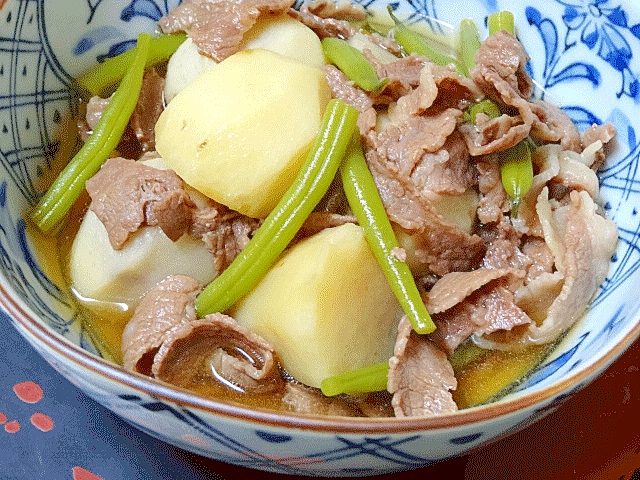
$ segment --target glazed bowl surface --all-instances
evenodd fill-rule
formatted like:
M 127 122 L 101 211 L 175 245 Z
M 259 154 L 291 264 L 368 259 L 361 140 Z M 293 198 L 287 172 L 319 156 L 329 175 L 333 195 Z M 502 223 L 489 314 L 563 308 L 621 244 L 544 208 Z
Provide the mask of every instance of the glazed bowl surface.
M 463 453 L 520 430 L 550 412 L 603 371 L 640 336 L 640 172 L 637 164 L 640 153 L 640 5 L 633 0 L 508 0 L 432 0 L 395 2 L 400 16 L 421 23 L 425 15 L 445 23 L 427 22 L 437 31 L 471 16 L 486 36 L 486 16 L 504 8 L 515 14 L 517 34 L 530 55 L 529 71 L 539 87 L 568 113 L 582 131 L 593 123 L 613 122 L 618 134 L 600 176 L 603 211 L 619 227 L 619 242 L 607 278 L 584 316 L 543 363 L 499 401 L 440 417 L 425 419 L 360 419 L 290 415 L 250 409 L 205 399 L 127 371 L 101 357 L 84 329 L 82 318 L 60 283 L 40 262 L 23 218 L 42 192 L 52 155 L 61 148 L 65 122 L 77 109 L 70 90 L 72 79 L 92 64 L 130 48 L 139 31 L 155 32 L 157 20 L 178 4 L 178 0 L 0 0 L 0 168 L 0 301 L 12 324 L 58 372 L 99 402 L 144 432 L 189 451 L 232 464 L 283 474 L 322 476 L 365 476 L 416 468 Z M 368 8 L 383 13 L 387 2 L 365 1 Z

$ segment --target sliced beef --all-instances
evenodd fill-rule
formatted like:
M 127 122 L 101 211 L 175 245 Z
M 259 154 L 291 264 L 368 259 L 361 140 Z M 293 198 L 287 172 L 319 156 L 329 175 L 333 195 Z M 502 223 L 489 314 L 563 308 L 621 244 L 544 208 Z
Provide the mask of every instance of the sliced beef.
M 195 299 L 202 289 L 202 285 L 192 278 L 180 275 L 175 275 L 166 278 L 145 295 L 123 332 L 122 345 L 125 368 L 154 377 L 174 385 L 190 388 L 200 382 L 211 382 L 221 380 L 233 388 L 248 392 L 267 392 L 281 387 L 283 380 L 279 373 L 273 347 L 260 337 L 241 326 L 232 318 L 222 314 L 212 314 L 198 320 L 195 311 Z
M 485 232 L 484 238 L 487 243 L 487 247 L 485 255 L 482 262 L 483 267 L 495 269 L 507 269 L 511 268 L 524 272 L 528 269 L 532 262 L 521 250 L 521 237 L 507 217 L 503 217 L 500 222 L 491 225 L 489 232 Z
M 201 54 L 208 56 L 219 62 L 239 51 L 243 36 L 255 23 L 258 17 L 262 14 L 278 15 L 287 13 L 293 4 L 293 0 L 248 0 L 240 2 L 229 0 L 186 0 L 157 22 L 164 33 L 187 32 Z
M 398 99 L 395 105 L 391 105 L 389 109 L 389 115 L 395 124 L 399 124 L 408 117 L 420 115 L 426 112 L 434 103 L 438 95 L 438 87 L 433 77 L 433 71 L 434 65 L 426 61 L 424 66 L 420 71 L 419 84 L 409 92 Z M 452 133 L 448 131 L 447 135 Z
M 304 8 L 314 15 L 324 19 L 331 19 L 359 21 L 363 21 L 367 19 L 367 13 L 363 5 L 346 1 L 322 0 L 312 0 L 304 3 Z
M 454 196 L 463 194 L 477 185 L 478 173 L 474 163 L 470 159 L 469 153 L 459 133 L 455 130 L 446 140 L 442 148 L 436 152 L 426 152 L 408 175 L 421 193 L 427 196 L 431 193 Z
M 595 124 L 591 126 L 583 133 L 582 140 L 582 144 L 585 148 L 597 141 L 600 141 L 603 145 L 608 143 L 615 137 L 616 131 L 615 126 L 611 123 L 608 123 L 600 125 Z
M 568 203 L 568 194 L 573 190 L 586 191 L 593 199 L 599 195 L 599 182 L 596 173 L 587 165 L 591 163 L 591 155 L 585 155 L 562 149 L 561 145 L 555 144 L 538 146 L 533 152 L 532 159 L 535 173 L 531 187 L 522 200 L 518 214 L 519 230 L 528 235 L 542 237 L 542 226 L 540 222 L 541 218 L 537 209 L 539 196 L 544 188 L 549 189 L 549 195 L 562 203 Z
M 521 98 L 529 98 L 533 91 L 533 82 L 526 71 L 526 67 L 529 57 L 521 43 L 512 35 L 502 30 L 490 36 L 483 41 L 474 58 L 475 68 L 470 72 L 470 76 L 475 82 L 486 94 L 495 99 L 505 101 L 500 96 L 496 96 L 496 84 L 506 83 L 513 94 Z M 504 103 L 511 105 L 508 101 Z
M 142 152 L 151 152 L 155 150 L 155 125 L 164 108 L 164 78 L 157 72 L 155 68 L 150 68 L 145 71 L 142 87 L 138 101 L 130 119 L 130 124 L 138 141 L 139 141 Z
M 388 79 L 388 83 L 385 87 L 382 93 L 384 100 L 378 103 L 388 103 L 410 93 L 412 89 L 418 87 L 420 83 L 420 74 L 422 70 L 429 61 L 423 57 L 415 54 L 399 58 L 391 62 L 384 63 L 380 62 L 377 58 L 365 50 L 363 53 L 374 67 L 379 78 L 383 78 Z
M 448 138 L 455 131 L 456 123 L 461 114 L 459 110 L 449 109 L 435 116 L 407 116 L 401 123 L 388 126 L 385 130 L 375 136 L 370 136 L 367 140 L 377 156 L 378 163 L 383 163 L 389 171 L 407 183 L 411 182 L 410 176 L 414 169 L 422 162 L 425 153 L 437 153 L 443 148 Z M 468 165 L 461 180 L 464 184 L 473 183 L 474 177 L 473 165 Z M 462 151 L 463 159 L 468 158 L 467 153 Z
M 79 121 L 78 126 L 81 138 L 83 142 L 87 141 L 90 135 L 96 127 L 104 111 L 110 103 L 111 98 L 102 98 L 98 96 L 92 96 L 87 103 L 86 108 L 85 118 Z
M 536 237 L 528 237 L 523 240 L 522 247 L 522 253 L 527 256 L 531 263 L 527 268 L 526 283 L 529 283 L 541 275 L 546 274 L 551 274 L 554 270 L 555 264 L 555 260 L 550 249 L 543 239 Z
M 495 332 L 503 333 L 512 331 L 521 332 L 519 327 L 531 324 L 531 320 L 528 316 L 515 302 L 514 294 L 507 287 L 508 278 L 502 278 L 492 281 L 475 291 L 459 303 L 445 311 L 432 316 L 433 320 L 437 327 L 429 338 L 449 355 L 462 343 L 472 335 L 479 336 Z M 464 281 L 463 272 L 457 272 L 461 274 L 459 280 Z
M 151 375 L 153 360 L 158 350 L 164 341 L 168 332 L 174 327 L 182 323 L 186 323 L 197 320 L 194 305 L 196 296 L 200 293 L 202 286 L 196 279 L 182 275 L 169 276 L 146 294 L 139 304 L 133 316 L 124 329 L 122 340 L 123 364 L 126 369 L 147 375 Z
M 485 335 L 474 339 L 478 344 L 487 348 L 511 349 L 531 344 L 541 344 L 553 342 L 583 314 L 588 304 L 606 277 L 611 259 L 617 244 L 617 229 L 612 221 L 604 218 L 597 213 L 597 206 L 587 192 L 572 191 L 569 196 L 570 203 L 554 208 L 549 201 L 546 187 L 539 197 L 539 211 L 547 245 L 554 256 L 557 271 L 541 274 L 516 292 L 517 303 L 532 313 L 535 319 L 518 338 L 503 339 Z
M 401 125 L 391 125 L 378 134 L 372 132 L 365 138 L 368 149 L 365 156 L 377 186 L 387 213 L 392 221 L 412 234 L 420 262 L 439 275 L 458 269 L 466 270 L 477 266 L 478 259 L 482 257 L 484 247 L 480 238 L 463 231 L 437 214 L 431 198 L 439 194 L 462 194 L 476 183 L 475 166 L 469 160 L 468 151 L 454 129 L 461 112 L 456 109 L 447 109 L 434 116 L 408 115 Z
M 484 224 L 495 223 L 500 222 L 504 214 L 510 210 L 510 203 L 502 183 L 500 169 L 497 163 L 480 160 L 476 161 L 476 167 L 479 173 L 478 180 L 478 188 L 480 195 L 480 200 L 477 212 L 477 216 L 479 221 Z
M 563 149 L 578 152 L 582 151 L 582 140 L 579 132 L 577 128 L 570 118 L 558 107 L 552 103 L 541 100 L 532 100 L 530 105 L 538 120 L 533 122 L 531 133 L 531 137 L 541 143 L 559 143 Z
M 221 272 L 227 268 L 236 257 L 247 245 L 253 235 L 262 223 L 261 219 L 256 219 L 231 211 L 221 208 L 222 212 L 227 212 L 222 214 L 217 210 L 215 210 L 217 214 L 214 222 L 211 223 L 207 229 L 201 231 L 201 237 L 214 258 L 214 263 L 218 271 Z M 197 219 L 202 217 L 202 210 L 199 210 L 196 214 Z
M 512 147 L 529 136 L 541 142 L 559 142 L 564 149 L 577 151 L 581 150 L 581 140 L 578 130 L 568 116 L 560 109 L 550 103 L 540 100 L 532 100 L 533 84 L 525 68 L 529 58 L 520 42 L 513 36 L 505 31 L 501 31 L 487 38 L 482 44 L 475 57 L 475 68 L 471 70 L 470 76 L 486 96 L 497 102 L 508 113 L 496 119 L 489 119 L 482 115 L 475 126 L 469 122 L 460 127 L 472 156 L 485 155 Z
M 552 272 L 543 272 L 538 275 L 527 282 L 515 292 L 515 302 L 537 325 L 541 325 L 545 320 L 548 314 L 550 306 L 560 294 L 564 281 L 564 275 L 557 270 Z
M 415 334 L 405 315 L 399 325 L 399 330 L 393 356 L 389 361 L 389 369 L 387 389 L 393 394 L 392 403 L 396 417 L 427 417 L 456 412 L 458 408 L 452 397 L 451 391 L 456 389 L 457 383 L 452 367 L 447 358 L 446 354 L 432 343 L 427 337 Z
M 264 339 L 239 324 L 232 318 L 223 314 L 216 313 L 197 320 L 181 323 L 167 332 L 163 338 L 163 342 L 155 356 L 152 371 L 154 377 L 172 384 L 188 388 L 203 382 L 214 382 L 220 380 L 230 387 L 246 393 L 264 393 L 281 388 L 284 381 L 280 375 L 273 347 Z
M 471 80 L 458 74 L 452 68 L 437 66 L 430 62 L 425 60 L 419 75 L 419 85 L 397 100 L 397 105 L 390 105 L 390 116 L 402 118 L 407 115 L 418 115 L 430 111 L 429 115 L 434 116 L 439 112 L 451 109 L 464 110 L 473 102 L 482 97 L 482 93 Z M 394 72 L 393 66 L 397 63 L 404 66 L 400 61 L 387 64 L 380 68 L 382 72 L 389 71 Z M 413 85 L 407 81 L 407 85 Z M 406 81 L 404 77 L 399 78 Z
M 429 192 L 437 193 L 460 194 L 475 184 L 476 180 L 475 166 L 468 159 L 468 152 L 454 131 L 459 114 L 459 110 L 449 109 L 434 117 L 420 116 L 409 116 L 399 125 L 390 125 L 382 132 L 378 134 L 371 132 L 366 139 L 368 148 L 366 155 L 372 173 L 391 219 L 409 229 L 417 223 L 422 223 L 420 216 L 413 213 L 406 214 L 405 210 L 413 211 L 421 209 L 420 204 L 428 204 Z
M 312 212 L 307 218 L 301 227 L 300 231 L 303 236 L 309 236 L 319 232 L 324 229 L 340 226 L 349 223 L 357 223 L 357 218 L 353 215 L 345 215 L 327 212 Z
M 320 38 L 335 37 L 345 39 L 349 39 L 356 33 L 356 29 L 348 20 L 329 17 L 325 18 L 315 13 L 308 3 L 303 3 L 298 10 L 291 9 L 289 13 L 292 17 L 298 20 L 313 30 Z M 314 9 L 319 13 L 324 13 L 318 9 Z
M 451 308 L 460 303 L 473 293 L 494 280 L 501 279 L 511 276 L 519 276 L 519 271 L 512 269 L 503 269 L 481 268 L 476 270 L 467 272 L 452 272 L 445 275 L 437 281 L 433 287 L 426 295 L 426 305 L 429 312 L 433 314 L 441 313 Z
M 360 412 L 340 397 L 326 397 L 318 390 L 298 383 L 288 382 L 285 386 L 285 392 L 282 399 L 283 404 L 289 411 L 304 414 L 338 416 L 347 416 L 351 417 L 360 416 Z
M 582 138 L 583 153 L 586 154 L 590 147 L 596 146 L 595 151 L 592 153 L 593 159 L 589 166 L 596 171 L 603 166 L 605 157 L 604 148 L 615 136 L 616 132 L 615 126 L 611 123 L 607 123 L 602 125 L 593 125 L 584 132 Z
M 582 162 L 585 160 L 583 156 L 572 151 L 563 151 L 558 155 L 559 165 L 559 169 L 558 174 L 554 177 L 550 187 L 561 192 L 556 198 L 562 198 L 569 190 L 582 190 L 587 192 L 592 198 L 596 198 L 599 194 L 599 180 L 595 172 L 588 165 Z M 557 187 L 561 187 L 560 191 Z
M 336 98 L 342 100 L 346 103 L 355 107 L 358 111 L 363 112 L 375 105 L 373 99 L 363 90 L 357 87 L 343 72 L 333 65 L 325 65 L 323 69 L 325 76 L 332 91 L 332 98 Z
M 99 172 L 87 182 L 86 187 L 92 200 L 90 207 L 104 224 L 114 249 L 122 248 L 131 234 L 144 226 L 159 226 L 170 240 L 177 241 L 184 233 L 202 239 L 212 255 L 218 273 L 222 272 L 246 246 L 261 224 L 262 220 L 247 217 L 205 197 L 188 188 L 172 170 L 155 168 L 138 161 L 114 158 L 107 161 Z M 154 154 L 145 154 L 143 158 L 149 158 Z
M 531 125 L 524 123 L 522 119 L 519 115 L 510 116 L 505 114 L 493 119 L 483 114 L 478 114 L 475 126 L 470 122 L 462 123 L 459 128 L 465 139 L 471 155 L 476 156 L 485 155 L 508 149 L 516 145 L 528 137 L 531 130 Z
M 92 200 L 90 208 L 102 222 L 107 230 L 111 244 L 115 250 L 121 249 L 131 234 L 143 225 L 160 227 L 169 238 L 175 241 L 188 231 L 191 224 L 192 212 L 195 207 L 189 196 L 183 188 L 182 180 L 172 170 L 160 170 L 136 161 L 122 158 L 110 158 L 95 175 L 86 182 L 86 188 Z
M 434 214 L 431 217 L 432 222 L 420 230 L 412 231 L 411 236 L 413 247 L 413 259 L 421 271 L 426 271 L 439 276 L 456 271 L 466 271 L 478 268 L 481 263 L 486 247 L 484 242 L 479 236 L 466 233 L 456 226 L 443 221 L 441 217 Z
M 524 276 L 524 271 L 512 268 L 497 269 L 489 268 L 482 268 L 468 272 L 452 272 L 443 276 L 426 295 L 426 305 L 436 324 L 437 330 L 429 336 L 441 349 L 450 354 L 463 342 L 473 334 L 480 335 L 490 332 L 510 330 L 517 326 L 530 324 L 530 319 L 515 303 L 514 296 L 511 290 L 511 285 L 521 283 Z
M 549 309 L 547 317 L 541 325 L 531 325 L 528 337 L 533 343 L 543 343 L 552 341 L 580 317 L 606 277 L 617 242 L 617 229 L 612 221 L 604 218 L 597 213 L 597 206 L 589 195 L 585 192 L 572 191 L 570 195 L 570 204 L 566 207 L 560 207 L 567 210 L 556 217 L 561 219 L 566 215 L 566 224 L 562 225 L 555 221 L 551 221 L 551 227 L 556 230 L 554 236 L 561 238 L 562 246 L 561 252 L 562 258 L 556 258 L 556 265 L 565 278 L 562 290 Z

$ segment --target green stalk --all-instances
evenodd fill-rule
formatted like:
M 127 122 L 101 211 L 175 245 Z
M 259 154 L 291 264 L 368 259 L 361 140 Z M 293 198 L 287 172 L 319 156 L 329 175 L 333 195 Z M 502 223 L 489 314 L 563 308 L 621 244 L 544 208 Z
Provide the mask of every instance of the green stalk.
M 533 179 L 533 166 L 530 146 L 528 141 L 524 140 L 510 149 L 500 152 L 500 163 L 502 183 L 508 195 L 513 199 L 512 216 L 516 217 L 522 199 L 532 185 Z
M 432 47 L 428 42 L 424 36 L 403 24 L 393 13 L 392 7 L 388 4 L 387 10 L 395 25 L 393 32 L 393 36 L 395 40 L 404 50 L 408 54 L 415 53 L 429 59 L 436 65 L 444 66 L 457 62 L 454 58 L 439 50 Z
M 101 94 L 110 87 L 118 83 L 123 77 L 134 60 L 137 53 L 137 47 L 133 47 L 127 51 L 115 57 L 110 58 L 101 63 L 96 65 L 80 76 L 75 82 L 92 96 Z M 186 39 L 186 34 L 181 33 L 177 34 L 167 34 L 151 39 L 149 51 L 146 59 L 145 68 L 152 66 L 168 59 Z
M 510 148 L 499 153 L 500 161 L 501 177 L 502 183 L 507 194 L 513 199 L 511 215 L 517 217 L 520 204 L 524 196 L 532 185 L 533 177 L 533 167 L 531 153 L 531 146 L 529 140 L 525 140 Z M 503 30 L 515 36 L 515 31 L 514 16 L 512 12 L 504 10 L 491 14 L 488 18 L 488 26 L 490 35 L 493 35 Z
M 370 92 L 378 92 L 388 83 L 388 79 L 380 80 L 373 66 L 367 59 L 361 51 L 350 45 L 344 40 L 337 38 L 330 37 L 322 39 L 321 43 L 325 57 L 338 68 L 351 80 L 358 86 L 363 89 Z
M 391 287 L 414 329 L 417 333 L 424 334 L 433 332 L 436 328 L 422 300 L 411 271 L 405 262 L 397 258 L 395 251 L 399 246 L 373 178 L 369 170 L 364 157 L 358 136 L 354 136 L 340 170 L 344 189 L 348 202 L 358 221 L 364 230 L 365 236 Z
M 488 17 L 488 22 L 489 34 L 493 35 L 498 32 L 504 30 L 513 35 L 515 35 L 515 27 L 514 16 L 512 12 L 504 10 L 505 11 L 499 11 L 492 14 Z
M 366 393 L 386 390 L 389 367 L 388 362 L 381 363 L 369 366 L 330 377 L 323 380 L 320 387 L 322 392 L 325 396 L 335 396 L 343 393 L 350 394 Z
M 93 176 L 116 148 L 136 105 L 142 85 L 142 80 L 151 39 L 148 34 L 141 34 L 138 38 L 138 47 L 130 67 L 117 90 L 113 96 L 88 140 L 63 170 L 36 206 L 31 216 L 39 228 L 45 233 L 53 230 L 66 215 L 85 188 L 86 181 Z
M 325 112 L 320 132 L 297 178 L 273 211 L 269 214 L 248 244 L 229 266 L 203 290 L 196 300 L 197 316 L 202 317 L 210 313 L 226 311 L 257 284 L 294 237 L 305 220 L 325 194 L 335 176 L 353 133 L 356 129 L 358 111 L 341 100 L 332 99 L 329 103 Z
M 472 122 L 472 123 L 476 124 L 476 118 L 478 114 L 483 113 L 492 119 L 500 117 L 501 113 L 498 105 L 489 99 L 485 99 L 481 101 L 472 105 L 469 109 L 469 118 Z
M 481 43 L 480 32 L 475 22 L 471 19 L 464 19 L 460 22 L 459 31 L 459 65 L 460 73 L 468 77 L 470 72 L 475 66 L 474 56 L 480 47 Z

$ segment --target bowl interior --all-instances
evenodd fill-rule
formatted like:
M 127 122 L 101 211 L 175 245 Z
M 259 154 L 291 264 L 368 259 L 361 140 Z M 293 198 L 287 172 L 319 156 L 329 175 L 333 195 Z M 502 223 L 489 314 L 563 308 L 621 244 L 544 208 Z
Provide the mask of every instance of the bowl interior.
M 95 62 L 129 48 L 140 31 L 156 31 L 155 22 L 179 1 L 111 1 L 21 2 L 9 0 L 0 11 L 2 35 L 13 47 L 0 50 L 0 237 L 2 295 L 10 296 L 26 311 L 31 321 L 45 324 L 57 337 L 100 357 L 69 294 L 61 285 L 58 271 L 40 258 L 24 218 L 64 159 L 66 124 L 75 112 L 75 104 L 69 88 L 73 77 Z M 640 7 L 630 0 L 620 3 L 602 2 L 595 6 L 588 3 L 549 1 L 542 8 L 535 2 L 512 0 L 505 7 L 515 13 L 518 34 L 531 57 L 529 68 L 542 93 L 554 99 L 583 130 L 594 123 L 613 122 L 619 132 L 601 175 L 602 209 L 620 228 L 620 240 L 608 276 L 584 318 L 567 335 L 558 349 L 502 401 L 507 402 L 541 390 L 574 373 L 587 370 L 604 356 L 623 341 L 627 347 L 640 333 L 640 268 L 639 240 L 640 226 L 640 175 L 638 168 L 640 122 L 637 112 L 640 96 Z M 455 26 L 464 17 L 474 18 L 486 36 L 485 15 L 502 7 L 495 1 L 460 1 L 432 0 L 420 2 L 397 1 L 400 15 L 418 23 L 425 14 Z M 384 2 L 364 2 L 371 8 L 383 13 Z M 435 29 L 447 30 L 437 23 Z

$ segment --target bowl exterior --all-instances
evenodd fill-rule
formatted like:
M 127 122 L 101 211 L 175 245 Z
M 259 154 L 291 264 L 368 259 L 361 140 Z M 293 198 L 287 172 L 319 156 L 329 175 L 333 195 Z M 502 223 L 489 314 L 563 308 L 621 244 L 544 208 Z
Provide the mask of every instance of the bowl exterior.
M 49 332 L 17 321 L 14 325 L 40 355 L 58 372 L 93 399 L 147 434 L 194 453 L 223 462 L 269 472 L 300 476 L 355 477 L 378 475 L 423 467 L 438 461 L 465 453 L 522 429 L 556 409 L 569 395 L 565 392 L 497 417 L 481 414 L 455 425 L 445 423 L 427 428 L 368 428 L 367 422 L 346 428 L 340 420 L 317 428 L 316 422 L 294 421 L 282 426 L 274 415 L 266 414 L 257 419 L 244 418 L 241 410 L 230 409 L 226 412 L 213 412 L 204 406 L 182 404 L 174 395 L 167 396 L 167 387 L 148 385 L 144 378 L 139 382 L 121 381 L 118 374 L 103 368 L 98 364 L 88 364 L 71 349 L 50 344 L 55 341 Z M 11 311 L 12 318 L 20 317 L 20 311 Z
M 472 409 L 450 418 L 421 421 L 358 421 L 288 417 L 284 419 L 267 412 L 254 412 L 193 397 L 141 377 L 132 376 L 98 356 L 68 293 L 46 275 L 28 235 L 24 214 L 36 203 L 50 174 L 60 166 L 54 155 L 65 149 L 65 125 L 76 109 L 69 87 L 73 78 L 91 64 L 130 48 L 139 31 L 156 31 L 156 21 L 179 1 L 118 0 L 0 0 L 0 148 L 0 301 L 14 326 L 55 369 L 90 396 L 150 435 L 188 450 L 229 463 L 280 473 L 331 476 L 362 476 L 415 468 L 459 454 L 516 431 L 552 411 L 609 365 L 640 333 L 640 252 L 638 245 L 640 226 L 639 120 L 636 112 L 640 101 L 640 6 L 630 0 L 592 2 L 584 0 L 534 2 L 530 0 L 427 0 L 423 2 L 398 1 L 398 15 L 412 23 L 424 15 L 441 19 L 445 23 L 432 23 L 432 28 L 445 32 L 464 17 L 474 18 L 486 36 L 485 19 L 493 10 L 508 9 L 514 12 L 518 34 L 532 58 L 528 69 L 546 94 L 566 110 L 582 130 L 594 123 L 613 122 L 619 130 L 615 147 L 601 175 L 602 210 L 620 226 L 620 242 L 608 276 L 585 318 L 569 333 L 556 353 L 496 404 Z M 383 13 L 387 2 L 373 1 L 366 5 Z

